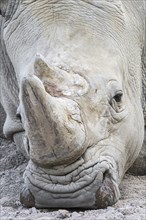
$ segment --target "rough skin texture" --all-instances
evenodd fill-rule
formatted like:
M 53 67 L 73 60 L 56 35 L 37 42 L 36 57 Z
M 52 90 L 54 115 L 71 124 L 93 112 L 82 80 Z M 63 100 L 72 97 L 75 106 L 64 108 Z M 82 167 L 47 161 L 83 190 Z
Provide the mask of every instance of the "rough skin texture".
M 2 107 L 0 103 L 0 137 L 4 137 L 3 132 L 3 127 L 6 115 L 5 114 L 3 107 Z
M 143 78 L 142 82 L 143 88 L 142 86 L 143 94 L 142 98 L 143 108 L 145 124 L 145 136 L 143 146 L 141 151 L 138 157 L 135 162 L 132 166 L 129 171 L 130 172 L 136 175 L 146 175 L 146 46 L 143 51 L 142 60 L 142 68 Z
M 143 103 L 144 113 L 145 127 L 146 125 L 146 46 L 145 46 L 142 58 L 142 63 L 143 61 L 142 65 L 143 71 L 142 70 L 143 76 L 143 82 L 142 80 L 143 86 Z
M 2 129 L 5 117 L 3 108 L 7 115 L 3 130 L 6 137 L 14 140 L 17 146 L 29 156 L 30 160 L 24 175 L 25 187 L 21 195 L 21 203 L 28 207 L 54 207 L 58 206 L 65 207 L 103 208 L 115 203 L 120 198 L 119 186 L 124 174 L 137 157 L 142 145 L 143 137 L 145 138 L 139 157 L 129 171 L 133 173 L 142 175 L 146 174 L 146 133 L 143 125 L 146 120 L 146 67 L 145 48 L 141 57 L 144 38 L 144 1 L 134 1 L 107 0 L 103 1 L 83 0 L 78 2 L 73 0 L 68 4 L 65 0 L 59 1 L 53 1 L 10 0 L 6 11 L 6 1 L 0 1 L 1 14 L 0 19 L 1 26 L 0 43 L 0 101 L 3 107 L 2 109 L 0 105 L 0 137 L 2 133 Z

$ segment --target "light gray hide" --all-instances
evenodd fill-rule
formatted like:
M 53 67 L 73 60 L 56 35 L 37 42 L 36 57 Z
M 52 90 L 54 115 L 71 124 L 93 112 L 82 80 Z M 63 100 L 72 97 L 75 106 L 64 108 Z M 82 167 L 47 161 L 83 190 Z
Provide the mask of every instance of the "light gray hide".
M 6 115 L 5 114 L 3 107 L 2 107 L 0 103 L 0 137 L 4 137 L 3 132 L 3 127 Z
M 16 66 L 13 66 L 10 59 L 7 53 L 7 51 L 3 42 L 3 39 L 1 40 L 1 45 L 0 45 L 0 80 L 2 81 L 0 82 L 0 100 L 3 106 L 3 108 L 0 106 L 0 136 L 2 134 L 1 129 L 4 122 L 4 111 L 3 111 L 3 108 L 5 109 L 6 112 L 7 112 L 7 123 L 6 122 L 4 127 L 4 134 L 6 130 L 6 133 L 8 138 L 13 138 L 13 134 L 17 133 L 14 135 L 17 138 L 16 144 L 19 145 L 23 145 L 19 137 L 19 133 L 22 132 L 23 128 L 20 120 L 16 117 L 16 113 L 18 111 L 18 106 L 19 106 L 19 98 L 18 98 L 19 91 L 18 91 L 18 81 L 16 80 L 16 75 L 14 69 L 17 66 L 17 62 L 15 61 L 15 56 L 12 55 L 11 47 L 9 48 L 9 54 L 11 54 L 10 56 L 13 60 L 12 62 L 16 64 Z M 31 114 L 25 115 L 25 113 L 23 113 L 26 117 L 24 117 L 24 122 L 27 121 L 27 125 L 26 128 L 29 128 L 27 135 L 30 134 L 31 132 L 32 136 L 30 135 L 30 140 L 32 140 L 35 142 L 36 139 L 34 140 L 33 138 L 36 131 L 36 129 L 33 124 L 40 125 L 42 122 L 41 120 L 39 121 L 39 117 L 38 116 L 39 114 L 36 114 L 38 109 L 38 113 L 42 106 L 41 107 L 42 103 L 40 104 L 40 107 L 38 102 L 36 102 L 38 107 L 37 109 L 33 109 L 33 108 L 35 106 L 32 100 L 36 101 L 35 96 L 33 96 L 34 99 L 31 100 L 31 101 L 25 99 L 25 92 L 28 93 L 33 91 L 30 85 L 35 85 L 34 88 L 36 88 L 35 94 L 37 94 L 37 98 L 39 97 L 40 100 L 43 100 L 43 94 L 45 94 L 44 90 L 45 91 L 43 86 L 42 93 L 37 93 L 39 91 L 40 87 L 42 88 L 42 83 L 38 79 L 35 81 L 32 80 L 31 78 L 28 81 L 26 79 L 22 80 L 22 89 L 23 93 L 19 96 L 22 100 L 20 100 L 21 104 L 25 110 L 24 111 L 29 112 Z M 97 187 L 97 181 L 99 183 L 100 186 L 101 182 L 99 180 L 101 180 L 103 178 L 99 175 L 104 174 L 104 183 L 98 192 L 98 190 L 96 196 L 99 198 L 99 204 L 94 203 L 94 208 L 96 204 L 99 208 L 101 204 L 100 198 L 102 198 L 102 193 L 104 195 L 104 191 L 108 194 L 104 197 L 103 200 L 106 198 L 106 196 L 109 198 L 107 200 L 109 204 L 113 204 L 117 200 L 111 199 L 112 196 L 114 197 L 112 193 L 114 192 L 114 189 L 112 187 L 106 187 L 106 183 L 107 185 L 111 185 L 111 180 L 108 175 L 109 173 L 106 173 L 106 170 L 101 173 L 99 171 L 98 175 L 96 176 L 97 180 L 95 181 L 95 186 L 93 182 L 93 187 L 92 186 L 90 190 L 86 190 L 84 187 L 81 187 L 82 189 L 81 194 L 80 193 L 78 195 L 79 196 L 79 200 L 76 201 L 79 202 L 79 204 L 77 204 L 75 199 L 75 203 L 74 203 L 75 207 L 79 207 L 81 203 L 81 205 L 83 205 L 83 207 L 86 207 L 86 200 L 88 205 L 88 198 L 90 198 L 92 201 L 95 199 L 95 196 L 93 192 L 93 197 L 89 195 L 91 194 L 92 189 L 94 190 Z M 138 88 L 137 90 L 138 94 L 136 94 L 136 90 L 134 91 L 134 93 L 136 96 L 140 97 L 141 91 L 139 88 L 142 87 L 141 84 L 143 84 L 142 106 L 143 105 L 144 117 L 146 117 L 146 100 L 145 100 L 145 97 L 146 97 L 146 79 L 145 65 L 146 65 L 145 51 L 144 51 L 142 58 L 143 59 L 143 82 L 140 81 L 141 77 L 140 75 L 135 76 L 135 75 L 132 75 L 134 73 L 132 71 L 133 70 L 133 66 L 131 64 L 137 62 L 138 66 L 140 66 L 141 60 L 140 58 L 141 56 L 138 56 L 138 61 L 137 60 L 131 61 L 131 63 L 129 64 L 129 67 L 130 76 L 128 79 L 132 79 L 131 81 L 129 80 L 129 86 Z M 145 159 L 146 158 L 146 141 L 145 140 L 139 158 L 136 161 L 132 168 L 130 169 L 130 172 L 135 173 L 135 174 L 146 174 Z M 50 94 L 48 94 L 46 100 L 48 99 L 50 104 L 51 103 L 52 105 L 48 112 L 52 122 L 54 118 L 50 116 L 52 112 L 51 110 L 53 109 L 54 110 L 55 108 L 58 109 L 60 108 L 61 111 L 63 112 L 63 114 L 61 114 L 66 116 L 65 113 L 64 113 L 66 109 L 66 101 L 63 102 L 61 98 L 60 105 L 58 100 L 58 103 L 53 100 L 57 99 L 52 97 L 54 94 L 51 97 Z M 33 186 L 33 183 L 32 186 L 30 186 L 30 189 L 32 189 L 33 192 L 33 187 L 34 187 L 34 192 L 37 194 L 38 201 L 40 201 L 40 205 L 39 202 L 38 202 L 38 207 L 41 207 L 42 204 L 42 207 L 46 205 L 48 207 L 48 202 L 47 205 L 45 204 L 46 201 L 51 201 L 52 199 L 49 193 L 49 195 L 46 193 L 43 194 L 43 197 L 39 195 L 37 188 L 35 189 L 35 187 Z M 123 1 L 123 4 L 125 4 L 125 9 L 127 7 L 128 10 L 129 10 L 130 14 L 133 14 L 135 11 L 137 15 L 139 14 L 136 11 L 134 7 L 136 6 L 140 8 L 139 5 L 143 3 L 143 1 L 141 1 L 138 3 L 136 1 L 130 2 L 125 2 Z M 37 74 L 38 66 L 42 65 L 44 69 L 47 69 L 47 73 L 50 71 L 54 73 L 53 71 L 56 70 L 55 68 L 53 70 L 50 67 L 46 67 L 48 65 L 40 63 L 40 60 L 37 62 L 36 60 L 34 65 L 35 73 L 38 78 L 40 73 L 40 69 Z M 125 169 L 129 168 L 129 163 L 131 164 L 131 161 L 134 161 L 130 159 L 132 158 L 132 155 L 130 155 L 130 149 L 127 148 L 129 152 L 127 154 L 127 156 L 129 159 L 127 159 L 127 164 L 122 166 L 122 162 L 121 161 L 119 172 L 121 172 L 120 178 L 122 178 L 122 174 L 125 166 Z M 36 151 L 35 159 L 37 156 L 40 156 L 42 149 L 40 148 L 40 142 L 39 142 L 39 132 L 38 132 L 38 135 L 36 135 L 36 137 L 38 141 L 36 141 L 36 145 L 35 144 L 33 145 L 33 150 L 36 150 L 36 146 L 38 144 L 37 148 L 38 147 L 39 151 Z M 60 188 L 61 190 L 64 190 L 64 181 L 68 181 L 67 179 L 63 179 L 64 177 L 61 177 L 61 187 L 59 188 L 59 197 L 56 197 L 57 199 L 54 201 L 53 207 L 56 207 L 58 205 L 58 199 L 60 198 Z M 53 178 L 56 178 L 57 175 L 60 175 L 60 169 L 62 173 L 64 174 L 65 167 L 57 167 L 57 170 L 54 171 L 52 168 L 53 171 L 51 171 L 53 174 L 52 174 Z M 36 161 L 34 160 L 34 163 L 31 164 L 34 158 L 32 157 L 32 161 L 30 161 L 29 166 L 32 170 L 37 171 L 37 169 L 39 169 L 39 166 L 36 165 L 37 163 L 35 164 Z M 79 147 L 81 147 L 83 142 L 84 142 L 85 137 L 81 138 L 81 140 L 79 140 L 81 136 L 79 135 L 79 138 L 76 138 L 76 135 L 75 134 L 73 140 L 75 140 L 78 143 L 77 141 L 79 140 L 80 143 Z M 79 156 L 78 154 L 74 156 L 76 156 L 76 159 L 70 162 L 75 162 L 75 166 L 78 167 L 77 163 L 79 162 L 80 163 L 80 160 L 75 160 L 85 152 L 79 151 Z M 70 142 L 67 143 L 71 143 L 67 147 L 68 152 L 70 153 L 68 149 L 71 146 L 71 149 L 74 145 L 71 145 L 72 143 L 70 133 L 68 136 L 69 138 L 68 139 Z M 140 40 L 136 40 L 136 37 L 139 36 L 140 34 L 137 35 L 134 32 L 133 36 L 130 32 L 131 35 L 134 41 L 136 42 L 139 42 Z M 24 177 L 27 184 L 28 176 L 33 178 L 31 175 L 30 176 L 27 174 L 27 171 L 25 172 Z M 42 116 L 43 122 L 45 124 L 46 121 L 45 118 L 47 114 L 40 114 Z M 133 49 L 135 45 L 132 45 L 130 41 L 129 45 L 130 50 L 133 51 Z M 64 196 L 62 201 L 66 202 L 63 204 L 64 206 L 67 206 L 68 203 L 66 199 L 64 199 Z M 81 132 L 83 130 L 83 128 L 79 126 L 79 129 L 77 128 L 80 131 L 76 133 L 78 135 L 78 133 L 83 134 Z M 118 156 L 116 155 L 116 150 L 112 153 L 115 154 L 115 158 L 120 158 L 120 154 Z M 61 123 L 59 124 L 61 129 L 59 129 L 59 131 L 62 130 L 65 128 L 62 125 Z M 85 205 L 81 201 L 84 201 L 82 194 L 86 197 Z M 142 110 L 141 106 L 140 106 L 141 118 L 143 123 Z M 135 50 L 135 55 L 136 53 L 141 54 L 139 52 L 140 51 L 140 48 Z M 31 108 L 29 110 L 32 109 L 31 112 L 27 111 L 28 110 L 27 107 L 30 107 L 28 104 L 31 105 Z M 52 151 L 52 158 L 50 159 L 51 160 L 53 157 L 56 157 L 55 159 L 57 158 L 53 151 Z M 24 190 L 23 195 L 28 195 L 28 191 Z M 34 120 L 32 124 L 29 123 L 29 119 L 32 119 L 33 118 Z M 66 162 L 64 157 L 66 153 L 61 154 L 63 155 L 63 160 L 60 162 L 63 163 L 63 160 Z M 129 6 L 130 4 L 133 7 L 133 11 L 131 12 Z M 84 195 L 83 191 L 84 192 L 86 190 L 86 192 L 90 193 L 88 195 Z M 66 133 L 63 131 L 61 138 L 67 135 L 64 135 Z M 72 154 L 70 154 L 70 158 L 68 159 L 67 163 L 71 160 Z M 142 136 L 142 133 L 143 131 L 138 131 L 139 132 L 139 136 Z M 115 166 L 115 163 L 113 162 L 113 165 L 111 161 L 110 166 L 112 164 L 112 168 Z M 78 121 L 79 124 L 82 124 L 80 117 Z M 81 1 L 82 3 L 89 3 L 89 1 Z M 87 147 L 89 147 L 89 151 L 90 151 L 90 147 L 89 146 L 92 146 L 92 144 L 88 144 Z M 129 37 L 129 33 L 126 32 L 126 37 Z M 63 123 L 65 121 L 66 117 L 62 118 Z M 60 156 L 61 155 L 59 150 L 58 158 L 60 159 Z M 52 187 L 49 188 L 46 191 L 52 190 L 52 188 L 55 189 Z M 39 128 L 42 133 L 43 134 L 41 125 Z M 104 203 L 102 207 L 106 207 L 106 202 Z M 130 92 L 131 93 L 131 99 L 135 99 L 132 97 L 132 90 Z M 72 106 L 74 105 L 74 102 L 67 102 L 72 104 Z M 69 200 L 72 207 L 72 199 Z M 13 6 L 15 6 L 14 1 L 12 0 Z M 91 124 L 91 128 L 92 128 L 92 123 L 96 121 L 93 120 Z M 92 1 L 92 3 L 98 3 L 96 1 Z M 33 114 L 36 114 L 34 118 L 30 116 L 33 116 Z M 118 182 L 118 185 L 120 181 L 119 179 L 117 182 L 114 180 L 116 183 Z M 68 73 L 65 73 L 65 76 L 68 76 Z M 91 101 L 93 99 L 90 97 L 89 101 Z M 134 121 L 136 121 L 135 118 L 137 116 L 135 114 Z M 128 124 L 126 124 L 126 129 L 128 128 Z M 46 141 L 46 143 L 49 143 L 49 139 Z M 90 152 L 87 157 L 90 158 Z M 117 195 L 115 197 L 119 198 L 119 194 Z M 58 149 L 55 149 L 55 153 L 57 152 Z M 86 157 L 83 159 L 84 162 L 86 160 Z M 19 0 L 16 0 L 16 3 L 19 2 Z M 140 25 L 140 23 L 143 23 L 143 22 L 138 21 Z M 9 47 L 10 44 L 7 44 L 7 47 Z M 77 40 L 79 40 L 80 43 L 80 39 L 78 37 Z M 50 90 L 48 89 L 48 93 L 50 93 Z M 12 128 L 16 128 L 16 130 L 13 130 Z M 70 132 L 71 134 L 74 134 L 72 131 Z M 146 132 L 145 132 L 145 139 L 146 139 Z M 97 169 L 96 167 L 93 168 L 96 169 L 94 171 L 96 171 Z M 50 185 L 53 183 L 51 182 L 52 180 L 49 180 L 51 183 Z M 98 8 L 99 11 L 101 9 L 100 7 Z M 113 1 L 113 4 L 115 4 L 115 1 Z M 17 48 L 17 52 L 19 50 L 19 48 Z M 124 156 L 126 157 L 126 151 Z M 106 161 L 106 159 L 102 161 L 104 163 L 104 161 Z M 41 186 L 44 187 L 44 183 Z M 75 187 L 72 188 L 78 187 L 78 184 Z M 112 1 L 105 1 L 108 2 L 108 3 Z M 33 195 L 29 194 L 30 197 Z M 15 12 L 15 7 L 12 8 L 14 9 Z M 132 29 L 133 32 L 133 27 L 130 28 Z M 136 29 L 138 33 L 138 28 Z M 63 72 L 64 70 L 59 70 Z M 59 117 L 55 115 L 56 118 Z M 142 138 L 141 138 L 141 143 L 142 143 Z M 46 145 L 46 148 L 48 147 L 48 145 Z M 136 148 L 135 151 L 138 152 Z M 101 166 L 102 169 L 104 167 L 104 164 L 103 167 Z M 65 192 L 67 192 L 65 187 Z M 76 198 L 76 193 L 74 198 Z M 29 2 L 29 0 L 26 1 L 26 2 Z M 0 17 L 1 21 L 3 20 Z M 17 72 L 17 75 L 20 80 Z M 84 103 L 87 102 L 84 100 Z M 94 132 L 96 129 L 93 129 Z M 55 134 L 52 132 L 55 137 Z M 50 172 L 51 169 L 47 172 Z M 46 187 L 49 187 L 49 184 Z M 130 54 L 128 54 L 130 58 Z M 130 121 L 128 121 L 130 125 Z M 143 124 L 141 123 L 143 128 Z M 76 127 L 76 123 L 74 127 Z M 100 134 L 105 132 L 101 132 Z M 43 137 L 48 137 L 46 136 L 43 136 Z M 115 146 L 115 150 L 117 146 Z M 122 149 L 120 149 L 122 153 Z M 39 160 L 37 160 L 37 162 L 39 162 Z M 67 171 L 67 175 L 69 171 Z M 55 179 L 55 181 L 59 181 Z M 83 181 L 83 185 L 85 181 Z M 71 184 L 69 184 L 69 188 Z M 60 203 L 62 205 L 63 202 Z M 37 66 L 38 63 L 40 64 Z M 127 89 L 128 92 L 130 91 Z M 131 127 L 129 128 L 130 131 Z M 45 142 L 44 138 L 43 141 Z M 136 19 L 132 17 L 133 19 Z M 1 34 L 1 37 L 2 37 L 2 34 Z M 20 55 L 20 53 L 17 53 Z M 125 55 L 125 58 L 127 54 Z M 91 74 L 92 74 L 92 71 L 91 71 Z M 76 74 L 76 77 L 78 74 Z M 51 79 L 51 76 L 49 80 Z M 83 84 L 86 84 L 86 83 L 83 83 Z M 45 100 L 45 97 L 44 97 L 44 100 Z M 140 98 L 137 99 L 140 100 Z M 47 105 L 45 105 L 45 108 Z M 96 111 L 96 108 L 94 109 Z M 79 114 L 76 114 L 76 115 L 79 115 Z M 35 119 L 38 119 L 35 121 Z M 37 123 L 34 123 L 34 122 L 37 122 Z M 97 132 L 98 132 L 98 129 L 97 129 Z M 13 130 L 13 133 L 12 133 L 12 130 Z M 86 133 L 83 131 L 83 133 Z M 107 144 L 107 146 L 110 146 Z M 141 144 L 139 146 L 141 147 Z M 61 145 L 64 147 L 64 145 Z M 91 154 L 94 152 L 91 152 Z M 81 161 L 81 163 L 84 163 Z M 57 165 L 60 165 L 59 163 Z M 88 175 L 85 175 L 87 177 Z M 25 198 L 22 199 L 25 200 Z M 35 3 L 35 1 L 33 3 Z M 58 3 L 58 1 L 56 1 Z M 75 1 L 73 1 L 75 3 Z M 7 16 L 9 16 L 9 14 Z M 63 26 L 65 28 L 65 26 Z M 62 32 L 60 32 L 62 34 Z M 21 63 L 20 60 L 19 61 Z M 138 103 L 140 103 L 140 101 Z M 90 111 L 88 113 L 90 113 Z M 83 150 L 83 148 L 81 150 Z M 113 181 L 114 178 L 112 180 Z M 98 201 L 96 201 L 98 203 Z M 119 159 L 119 160 L 122 161 Z M 106 192 L 107 189 L 107 192 Z
M 129 170 L 129 172 L 130 172 L 137 175 L 146 175 L 146 45 L 143 51 L 142 60 L 142 66 L 143 80 L 142 85 L 143 83 L 143 95 L 142 99 L 144 115 L 145 127 L 145 133 L 143 146 L 138 158 L 137 158 L 135 162 Z
M 139 156 L 133 165 L 129 170 L 129 172 L 130 172 L 137 175 L 142 175 L 146 174 L 146 133 L 146 45 L 143 51 L 142 61 L 143 77 L 143 83 L 142 81 L 143 87 L 143 93 L 142 102 L 144 114 L 145 126 L 145 137 L 142 149 Z M 15 75 L 13 68 L 10 64 L 9 62 L 9 58 L 8 58 L 6 53 L 5 56 L 8 59 L 4 61 L 4 58 L 3 53 L 1 49 L 2 46 L 0 46 L 0 86 L 0 90 L 1 94 L 0 97 L 1 97 L 0 101 L 1 103 L 2 101 L 2 89 L 6 96 L 7 91 L 5 91 L 6 85 L 7 87 L 7 82 L 5 81 L 5 77 L 2 76 L 5 76 L 9 70 L 9 72 L 13 72 L 11 74 Z M 0 137 L 4 137 L 3 130 L 4 123 L 6 118 L 6 114 L 0 102 L 0 104 Z M 2 16 L 0 16 L 0 23 L 2 26 Z M 24 155 L 26 153 L 22 150 L 24 149 L 20 149 L 22 153 L 23 151 Z M 15 79 L 11 80 L 16 84 Z M 4 67 L 4 63 L 7 64 L 8 64 L 8 66 L 6 64 Z M 11 108 L 10 106 L 10 110 L 11 112 Z M 0 30 L 1 32 L 1 28 Z M 9 68 L 8 67 L 9 65 Z M 9 74 L 11 73 L 8 73 Z

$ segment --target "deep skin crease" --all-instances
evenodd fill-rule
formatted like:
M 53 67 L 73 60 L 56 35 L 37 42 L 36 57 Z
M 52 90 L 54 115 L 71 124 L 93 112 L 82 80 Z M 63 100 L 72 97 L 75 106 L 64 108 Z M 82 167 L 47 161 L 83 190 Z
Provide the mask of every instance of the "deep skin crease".
M 6 136 L 12 138 L 29 159 L 28 165 L 24 174 L 25 187 L 21 194 L 20 200 L 24 206 L 72 208 L 76 207 L 89 208 L 104 208 L 115 203 L 120 198 L 119 185 L 126 171 L 132 164 L 140 152 L 144 137 L 144 123 L 141 99 L 141 83 L 142 79 L 141 68 L 141 55 L 144 42 L 143 38 L 144 32 L 143 19 L 144 21 L 143 0 L 139 4 L 135 1 L 131 2 L 119 1 L 77 1 L 21 0 L 14 1 L 10 0 L 6 8 L 3 0 L 0 6 L 2 15 L 1 56 L 2 67 L 0 75 L 5 87 L 1 83 L 1 101 L 7 115 L 4 130 Z

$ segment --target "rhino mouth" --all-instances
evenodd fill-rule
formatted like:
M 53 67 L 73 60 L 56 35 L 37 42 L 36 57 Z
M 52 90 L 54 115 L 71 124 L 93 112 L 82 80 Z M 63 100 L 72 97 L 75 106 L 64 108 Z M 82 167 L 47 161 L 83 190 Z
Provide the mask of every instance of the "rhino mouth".
M 111 162 L 106 159 L 102 158 L 97 161 L 94 157 L 91 161 L 86 161 L 86 154 L 79 159 L 75 162 L 65 167 L 53 167 L 49 169 L 40 167 L 36 164 L 30 160 L 28 165 L 25 171 L 24 176 L 25 186 L 21 193 L 20 198 L 22 205 L 26 207 L 49 208 L 75 208 L 94 209 L 105 208 L 116 203 L 120 196 L 118 185 L 117 177 L 114 166 L 112 160 Z M 89 148 L 85 154 L 89 153 Z

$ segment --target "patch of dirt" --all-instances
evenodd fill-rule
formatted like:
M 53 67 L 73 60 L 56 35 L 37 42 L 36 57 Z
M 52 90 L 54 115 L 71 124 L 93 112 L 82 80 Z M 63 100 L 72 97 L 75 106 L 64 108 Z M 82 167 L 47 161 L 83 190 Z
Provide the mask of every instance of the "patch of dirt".
M 71 210 L 73 211 L 65 210 L 57 210 L 39 209 L 33 208 L 27 209 L 22 207 L 19 200 L 19 193 L 23 186 L 23 179 L 22 177 L 27 163 L 25 159 L 21 154 L 16 148 L 14 144 L 10 142 L 0 138 L 0 208 L 0 220 L 56 220 L 60 219 L 77 220 L 123 220 L 146 220 L 146 176 L 134 176 L 126 174 L 124 179 L 121 185 L 121 199 L 112 207 L 108 207 L 107 209 L 93 210 L 85 210 L 87 211 L 79 210 Z

